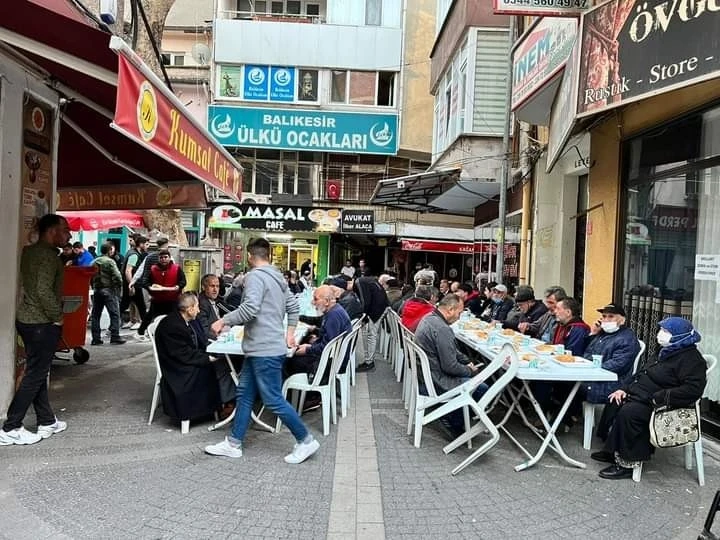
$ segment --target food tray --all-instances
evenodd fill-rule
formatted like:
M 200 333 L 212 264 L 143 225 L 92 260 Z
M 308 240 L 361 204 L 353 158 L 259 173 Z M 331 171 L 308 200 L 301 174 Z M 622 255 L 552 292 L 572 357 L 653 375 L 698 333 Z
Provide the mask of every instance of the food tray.
M 575 357 L 575 362 L 564 362 L 557 360 L 555 356 L 546 356 L 555 363 L 564 367 L 573 368 L 590 368 L 594 367 L 593 362 L 579 357 Z

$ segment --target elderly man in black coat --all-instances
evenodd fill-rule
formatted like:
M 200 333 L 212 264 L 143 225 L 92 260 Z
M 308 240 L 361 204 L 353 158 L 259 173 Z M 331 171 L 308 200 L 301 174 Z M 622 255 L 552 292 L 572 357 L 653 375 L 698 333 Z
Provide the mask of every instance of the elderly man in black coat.
M 178 302 L 178 309 L 170 313 L 159 323 L 155 335 L 155 342 L 162 372 L 161 393 L 164 410 L 170 417 L 181 420 L 187 420 L 210 415 L 218 409 L 221 403 L 219 388 L 215 370 L 209 356 L 204 350 L 197 335 L 190 324 L 197 316 L 199 312 L 198 300 L 194 293 L 182 293 Z

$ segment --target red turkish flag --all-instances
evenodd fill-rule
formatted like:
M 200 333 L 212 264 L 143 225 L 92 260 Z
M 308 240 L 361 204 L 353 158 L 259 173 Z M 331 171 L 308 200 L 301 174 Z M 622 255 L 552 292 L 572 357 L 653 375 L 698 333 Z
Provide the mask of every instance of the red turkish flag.
M 327 199 L 336 200 L 340 199 L 342 189 L 341 180 L 326 180 L 325 194 Z

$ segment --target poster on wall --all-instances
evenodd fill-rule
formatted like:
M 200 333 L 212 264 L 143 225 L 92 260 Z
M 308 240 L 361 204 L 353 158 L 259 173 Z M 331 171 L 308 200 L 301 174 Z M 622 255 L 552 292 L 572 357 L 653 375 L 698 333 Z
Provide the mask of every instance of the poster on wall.
M 220 97 L 227 98 L 240 98 L 240 90 L 242 86 L 242 67 L 238 66 L 231 66 L 221 65 L 219 68 L 219 84 L 218 93 Z
M 23 109 L 23 139 L 21 169 L 21 212 L 22 216 L 21 245 L 27 245 L 37 240 L 36 223 L 39 218 L 50 212 L 50 207 L 53 187 L 52 170 L 52 152 L 53 122 L 52 109 L 26 94 Z

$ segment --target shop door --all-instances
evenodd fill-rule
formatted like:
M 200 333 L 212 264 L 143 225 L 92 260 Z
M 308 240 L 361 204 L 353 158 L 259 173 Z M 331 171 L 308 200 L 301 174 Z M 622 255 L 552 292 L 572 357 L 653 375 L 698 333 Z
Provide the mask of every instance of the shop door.
M 578 178 L 578 187 L 576 229 L 575 236 L 575 261 L 573 291 L 573 295 L 582 305 L 584 292 L 585 255 L 586 249 L 587 214 L 586 212 L 588 205 L 588 175 L 583 175 Z

